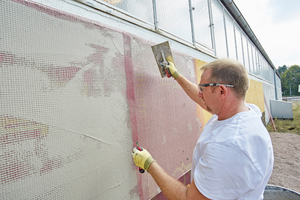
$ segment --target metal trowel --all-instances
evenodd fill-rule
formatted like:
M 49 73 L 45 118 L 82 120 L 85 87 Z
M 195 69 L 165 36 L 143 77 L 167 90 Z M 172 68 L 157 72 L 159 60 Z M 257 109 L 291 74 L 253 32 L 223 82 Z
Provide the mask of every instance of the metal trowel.
M 162 78 L 167 76 L 168 78 L 171 77 L 171 73 L 167 70 L 167 72 L 165 67 L 168 63 L 168 61 L 172 62 L 175 65 L 170 47 L 169 43 L 167 40 L 166 42 L 155 45 L 151 47 L 157 64 Z

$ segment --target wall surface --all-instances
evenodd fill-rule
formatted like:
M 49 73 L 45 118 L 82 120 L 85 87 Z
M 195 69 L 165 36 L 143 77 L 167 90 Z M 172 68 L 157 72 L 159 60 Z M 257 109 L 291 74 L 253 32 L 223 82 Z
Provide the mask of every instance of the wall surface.
M 160 190 L 148 173 L 140 174 L 132 161 L 131 152 L 136 143 L 147 149 L 169 175 L 184 181 L 191 167 L 193 149 L 205 123 L 210 119 L 211 115 L 204 111 L 191 100 L 174 80 L 161 77 L 150 47 L 168 39 L 152 31 L 143 29 L 109 15 L 97 14 L 88 7 L 81 7 L 73 1 L 54 1 L 40 0 L 39 3 L 21 0 L 0 1 L 0 160 L 0 184 L 1 188 L 0 199 L 149 199 L 157 196 Z M 200 68 L 215 58 L 180 43 L 171 41 L 172 54 L 178 71 L 192 82 L 198 83 L 201 76 Z M 274 85 L 252 78 L 246 101 L 258 105 L 263 112 L 265 110 L 263 93 L 267 99 L 274 99 Z
M 150 47 L 155 44 L 128 33 L 112 29 L 92 21 L 32 2 L 24 1 L 1 1 L 1 40 L 0 79 L 1 91 L 0 136 L 0 169 L 1 199 L 148 199 L 155 196 L 159 191 L 157 186 L 148 174 L 140 174 L 132 162 L 131 151 L 136 141 L 150 152 L 169 174 L 178 179 L 190 169 L 193 147 L 201 131 L 201 123 L 196 114 L 196 106 L 173 80 L 161 78 Z M 191 81 L 195 81 L 193 58 L 178 52 L 173 51 L 174 59 L 179 71 Z
M 270 105 L 270 101 L 271 99 L 274 100 L 276 99 L 275 95 L 274 86 L 269 83 L 263 83 L 263 87 L 265 102 L 265 122 L 268 123 L 271 117 Z
M 251 103 L 256 105 L 260 108 L 261 112 L 263 112 L 265 111 L 264 102 L 264 98 L 263 83 L 252 79 L 250 79 L 250 87 L 247 92 L 245 101 L 248 103 Z
M 124 39 L 128 40 L 129 36 L 123 34 L 50 8 L 30 2 L 20 1 L 1 1 L 0 11 L 1 19 L 0 85 L 1 91 L 0 136 L 0 182 L 1 186 L 0 199 L 140 199 L 136 193 L 137 183 L 136 171 L 132 163 L 130 152 L 133 146 L 126 83 L 126 61 L 132 59 L 124 53 L 128 51 Z

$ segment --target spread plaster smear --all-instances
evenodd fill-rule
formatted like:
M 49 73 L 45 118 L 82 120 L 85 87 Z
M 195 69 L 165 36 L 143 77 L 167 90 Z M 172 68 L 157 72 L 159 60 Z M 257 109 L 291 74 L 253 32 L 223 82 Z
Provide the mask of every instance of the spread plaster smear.
M 120 149 L 131 149 L 132 143 L 130 128 L 127 124 L 128 112 L 126 93 L 125 70 L 119 69 L 122 65 L 123 43 L 121 33 L 113 32 L 75 18 L 71 15 L 62 14 L 55 10 L 28 1 L 1 1 L 0 12 L 1 23 L 0 39 L 1 43 L 0 56 L 0 100 L 1 104 L 0 117 L 0 199 L 110 199 L 114 197 L 118 199 L 136 199 L 130 191 L 135 188 L 136 178 L 129 153 Z M 114 192 L 117 186 L 119 193 Z M 124 174 L 124 170 L 130 172 Z
M 132 161 L 131 151 L 136 141 L 150 152 L 169 174 L 178 180 L 191 169 L 191 157 L 194 145 L 201 131 L 202 124 L 197 116 L 197 107 L 191 101 L 178 84 L 166 78 L 161 78 L 151 49 L 153 45 L 161 42 L 156 33 L 126 23 L 107 15 L 99 14 L 90 8 L 75 1 L 59 1 L 37 0 L 43 4 L 27 0 L 0 0 L 0 165 L 0 199 L 124 199 L 132 200 L 153 198 L 161 191 L 149 174 L 140 174 Z M 179 71 L 190 81 L 195 81 L 194 58 L 172 49 L 172 54 Z

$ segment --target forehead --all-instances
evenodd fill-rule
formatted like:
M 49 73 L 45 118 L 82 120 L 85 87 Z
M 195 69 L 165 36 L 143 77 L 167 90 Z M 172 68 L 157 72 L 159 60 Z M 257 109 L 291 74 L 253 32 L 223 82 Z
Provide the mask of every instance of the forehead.
M 207 70 L 204 70 L 201 76 L 200 83 L 203 84 L 208 83 L 211 75 L 211 70 L 209 69 L 205 69 Z

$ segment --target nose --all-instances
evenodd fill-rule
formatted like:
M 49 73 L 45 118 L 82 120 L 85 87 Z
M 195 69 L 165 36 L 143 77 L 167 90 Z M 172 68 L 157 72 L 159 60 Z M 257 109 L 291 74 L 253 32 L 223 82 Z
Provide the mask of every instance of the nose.
M 203 92 L 202 94 L 199 90 L 198 95 L 198 96 L 202 98 L 203 96 Z

